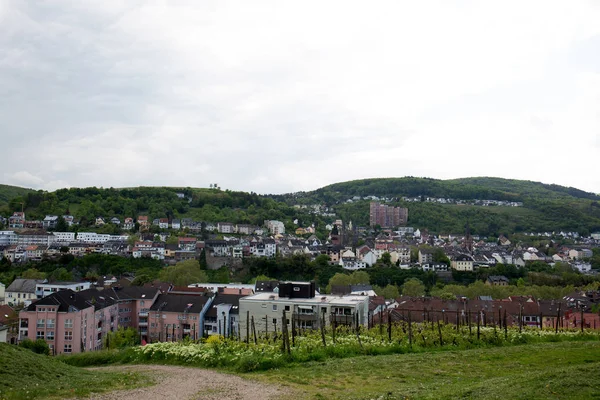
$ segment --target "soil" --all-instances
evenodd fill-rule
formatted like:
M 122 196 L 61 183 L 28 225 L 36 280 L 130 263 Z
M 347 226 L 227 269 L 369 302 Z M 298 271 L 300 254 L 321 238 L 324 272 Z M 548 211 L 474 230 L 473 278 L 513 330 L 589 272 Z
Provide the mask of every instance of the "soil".
M 88 399 L 105 400 L 130 400 L 181 399 L 212 400 L 223 400 L 227 399 L 238 400 L 244 399 L 253 400 L 281 399 L 285 395 L 289 395 L 288 389 L 280 387 L 247 380 L 236 376 L 203 369 L 172 366 L 150 365 L 132 365 L 128 366 L 111 367 L 111 371 L 138 372 L 150 375 L 155 379 L 155 385 L 129 390 L 122 390 L 91 395 Z

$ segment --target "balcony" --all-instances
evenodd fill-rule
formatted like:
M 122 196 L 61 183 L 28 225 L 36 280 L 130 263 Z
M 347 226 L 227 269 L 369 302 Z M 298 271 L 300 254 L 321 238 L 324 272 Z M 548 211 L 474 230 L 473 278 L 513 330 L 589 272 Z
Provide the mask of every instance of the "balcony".
M 356 318 L 352 315 L 331 315 L 330 318 L 330 323 L 333 323 L 345 325 L 352 325 L 354 322 L 354 318 Z
M 139 321 L 138 324 L 139 327 L 146 327 L 148 326 L 148 322 L 146 321 Z
M 138 316 L 141 317 L 148 317 L 149 313 L 148 311 L 142 311 L 138 313 Z
M 318 319 L 318 315 L 315 313 L 304 313 L 302 314 L 295 314 L 294 316 L 295 320 L 300 321 L 317 321 Z

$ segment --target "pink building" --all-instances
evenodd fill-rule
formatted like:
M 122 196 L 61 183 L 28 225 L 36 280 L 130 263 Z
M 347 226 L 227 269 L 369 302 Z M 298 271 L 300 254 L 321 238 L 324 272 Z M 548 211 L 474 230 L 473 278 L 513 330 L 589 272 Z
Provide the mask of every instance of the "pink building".
M 201 337 L 204 330 L 204 317 L 211 304 L 212 297 L 202 294 L 180 293 L 165 293 L 158 296 L 149 311 L 149 342 L 170 341 L 176 341 L 186 337 L 190 337 L 194 339 Z
M 37 301 L 19 313 L 19 340 L 29 339 L 33 340 L 44 339 L 48 344 L 53 354 L 68 353 L 97 350 L 101 349 L 105 335 L 109 332 L 118 328 L 118 304 L 116 299 L 101 291 L 94 289 L 90 289 L 78 292 L 67 290 L 59 291 Z
M 117 289 L 117 287 L 110 289 L 111 294 L 118 302 L 118 312 L 119 316 L 118 325 L 127 328 L 132 327 L 139 331 L 141 340 L 149 342 L 148 329 L 148 317 L 150 308 L 161 292 L 158 288 L 131 286 Z

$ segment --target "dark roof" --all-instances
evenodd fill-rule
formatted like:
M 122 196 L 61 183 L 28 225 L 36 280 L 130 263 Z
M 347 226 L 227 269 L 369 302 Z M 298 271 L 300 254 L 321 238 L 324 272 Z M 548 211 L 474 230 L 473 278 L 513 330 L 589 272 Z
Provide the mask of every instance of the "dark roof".
M 210 297 L 202 295 L 188 294 L 182 294 L 166 293 L 158 296 L 158 297 L 150 309 L 152 311 L 156 311 L 175 312 L 182 313 L 186 311 L 189 313 L 200 313 L 205 304 L 210 300 Z
M 153 299 L 160 290 L 155 287 L 128 286 L 123 288 L 115 287 L 107 291 L 111 292 L 113 296 L 119 300 L 130 300 Z
M 71 309 L 82 310 L 93 306 L 95 310 L 99 310 L 114 304 L 118 301 L 112 295 L 112 291 L 100 291 L 96 289 L 89 289 L 77 292 L 68 289 L 55 292 L 50 295 L 38 300 L 27 307 L 27 311 L 35 311 L 37 306 L 43 305 L 52 306 L 58 306 L 58 312 L 67 312 Z
M 255 286 L 255 292 L 273 292 L 276 287 L 277 289 L 279 285 L 279 281 L 256 281 Z
M 223 304 L 228 304 L 232 306 L 232 313 L 239 313 L 239 300 L 247 295 L 222 294 L 218 294 L 213 300 L 212 305 L 208 311 L 207 310 L 206 316 L 213 317 L 217 316 L 216 312 L 218 305 Z

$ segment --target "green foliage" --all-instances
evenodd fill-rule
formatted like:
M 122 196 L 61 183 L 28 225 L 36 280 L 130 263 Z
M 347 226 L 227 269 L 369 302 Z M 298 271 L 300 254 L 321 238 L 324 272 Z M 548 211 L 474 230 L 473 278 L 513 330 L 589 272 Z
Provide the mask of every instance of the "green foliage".
M 138 333 L 135 328 L 125 328 L 121 327 L 113 332 L 109 332 L 104 339 L 104 344 L 105 348 L 112 349 L 120 349 L 133 346 L 140 344 L 140 337 Z
M 44 272 L 38 271 L 38 270 L 34 268 L 30 268 L 22 273 L 21 276 L 24 279 L 44 279 L 46 275 Z
M 382 289 L 381 295 L 385 297 L 383 298 L 390 299 L 395 299 L 399 297 L 399 291 L 397 286 L 395 285 L 387 285 L 386 287 Z
M 402 286 L 402 294 L 405 296 L 415 297 L 419 297 L 424 296 L 425 292 L 425 287 L 421 281 L 415 278 L 411 278 L 406 280 Z
M 178 286 L 186 286 L 192 283 L 203 282 L 208 282 L 209 278 L 206 272 L 200 269 L 199 261 L 195 260 L 186 260 L 178 263 L 176 265 L 167 267 L 159 273 L 159 279 L 164 282 L 168 282 Z
M 19 343 L 19 347 L 30 350 L 37 354 L 50 355 L 50 349 L 48 345 L 45 340 L 41 339 L 37 339 L 33 341 L 29 339 L 25 339 Z

